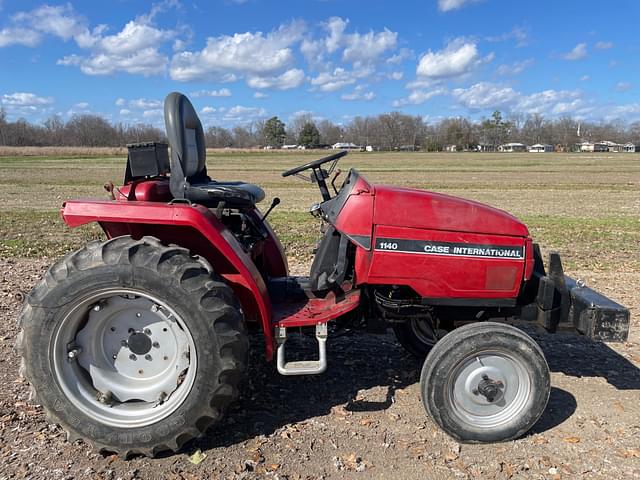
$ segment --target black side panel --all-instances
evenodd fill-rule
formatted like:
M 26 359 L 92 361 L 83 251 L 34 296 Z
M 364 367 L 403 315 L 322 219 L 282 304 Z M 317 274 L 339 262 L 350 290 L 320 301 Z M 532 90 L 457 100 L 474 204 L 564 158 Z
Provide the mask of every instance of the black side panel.
M 316 292 L 330 289 L 336 279 L 332 279 L 338 260 L 342 235 L 332 226 L 330 226 L 321 240 L 319 244 L 311 267 L 309 279 L 311 292 Z

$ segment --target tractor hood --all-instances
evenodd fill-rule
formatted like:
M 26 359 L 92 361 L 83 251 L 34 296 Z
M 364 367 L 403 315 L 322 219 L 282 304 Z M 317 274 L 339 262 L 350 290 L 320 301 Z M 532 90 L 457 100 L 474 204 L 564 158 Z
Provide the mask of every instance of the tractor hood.
M 381 185 L 375 185 L 374 224 L 412 228 L 513 236 L 525 237 L 529 235 L 527 227 L 515 217 L 504 211 L 477 202 L 443 194 L 420 190 Z

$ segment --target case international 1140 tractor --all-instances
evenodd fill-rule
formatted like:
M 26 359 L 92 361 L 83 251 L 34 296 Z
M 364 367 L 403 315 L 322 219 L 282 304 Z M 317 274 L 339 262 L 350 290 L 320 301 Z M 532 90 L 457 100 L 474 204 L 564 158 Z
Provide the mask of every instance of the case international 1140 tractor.
M 111 189 L 112 200 L 67 200 L 62 209 L 63 220 L 72 227 L 98 221 L 108 240 L 92 242 L 56 261 L 29 295 L 21 313 L 18 347 L 23 359 L 22 370 L 51 421 L 62 425 L 71 439 L 83 438 L 101 451 L 152 456 L 163 451 L 174 451 L 221 420 L 228 405 L 239 396 L 239 387 L 247 369 L 250 329 L 262 333 L 265 354 L 283 375 L 321 374 L 327 369 L 330 333 L 346 328 L 380 332 L 392 327 L 400 344 L 424 361 L 419 385 L 426 413 L 447 433 L 461 442 L 495 442 L 518 438 L 534 425 L 544 411 L 550 392 L 550 372 L 540 347 L 511 320 L 526 320 L 548 332 L 565 331 L 578 333 L 597 341 L 624 341 L 629 333 L 629 310 L 564 274 L 559 255 L 551 252 L 546 268 L 525 224 L 507 213 L 475 202 L 431 192 L 370 183 L 352 168 L 338 189 L 334 172 L 337 161 L 348 152 L 340 152 L 283 172 L 282 176 L 305 176 L 319 187 L 321 199 L 309 212 L 326 224 L 307 278 L 289 275 L 284 249 L 265 218 L 279 199 L 263 215 L 255 206 L 266 196 L 260 187 L 239 181 L 212 180 L 206 173 L 204 131 L 193 107 L 184 94 L 172 93 L 165 100 L 165 119 L 171 159 L 166 144 L 131 144 L 123 187 Z M 287 334 L 303 330 L 316 335 L 319 356 L 306 361 L 286 361 Z

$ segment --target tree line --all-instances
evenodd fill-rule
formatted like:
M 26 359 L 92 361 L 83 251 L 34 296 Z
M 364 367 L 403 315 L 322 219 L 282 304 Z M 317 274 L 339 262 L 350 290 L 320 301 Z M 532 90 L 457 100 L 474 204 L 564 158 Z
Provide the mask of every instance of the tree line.
M 560 145 L 568 149 L 579 142 L 608 140 L 619 143 L 629 142 L 640 143 L 640 122 L 626 123 L 621 121 L 599 122 L 581 122 L 570 117 L 549 119 L 540 114 L 523 115 L 511 114 L 505 118 L 501 112 L 495 111 L 490 117 L 476 121 L 461 117 L 446 118 L 429 123 L 421 117 L 394 112 L 365 117 L 357 116 L 345 124 L 338 124 L 326 119 L 317 120 L 310 114 L 298 115 L 287 124 L 276 117 L 230 128 L 211 126 L 205 130 L 206 146 L 214 148 L 232 148 L 281 147 L 286 144 L 300 145 L 309 148 L 320 148 L 343 142 L 364 146 L 370 145 L 378 150 L 413 150 L 440 151 L 453 144 L 460 150 L 473 150 L 479 145 L 497 146 L 509 142 L 520 142 L 530 145 L 538 143 Z M 166 141 L 165 132 L 151 125 L 127 125 L 109 122 L 100 116 L 89 114 L 77 115 L 65 122 L 58 116 L 52 117 L 42 124 L 32 124 L 21 118 L 12 122 L 7 120 L 6 113 L 0 108 L 0 145 L 15 146 L 103 146 L 114 147 L 141 141 Z

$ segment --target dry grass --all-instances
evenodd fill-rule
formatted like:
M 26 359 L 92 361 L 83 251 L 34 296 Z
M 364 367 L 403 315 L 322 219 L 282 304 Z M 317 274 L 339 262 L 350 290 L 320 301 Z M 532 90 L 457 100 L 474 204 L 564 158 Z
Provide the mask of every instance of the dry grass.
M 543 247 L 560 249 L 570 267 L 599 270 L 640 271 L 640 155 L 624 154 L 494 154 L 353 153 L 341 160 L 341 168 L 357 167 L 372 183 L 385 183 L 433 190 L 481 201 L 508 211 L 523 219 Z M 70 231 L 61 224 L 57 210 L 66 198 L 106 197 L 101 185 L 108 180 L 118 182 L 123 177 L 125 152 L 119 155 L 65 157 L 61 154 L 44 157 L 10 156 L 0 158 L 0 198 L 5 208 L 0 224 L 0 255 L 37 257 L 58 255 L 99 233 L 97 229 Z M 213 178 L 232 180 L 240 179 L 261 185 L 268 194 L 262 208 L 275 196 L 280 196 L 282 203 L 272 215 L 271 221 L 295 257 L 307 260 L 318 235 L 318 225 L 307 213 L 308 207 L 319 199 L 317 188 L 296 178 L 282 178 L 280 172 L 295 165 L 307 162 L 319 156 L 319 152 L 299 151 L 247 151 L 213 150 L 208 153 L 208 171 Z

